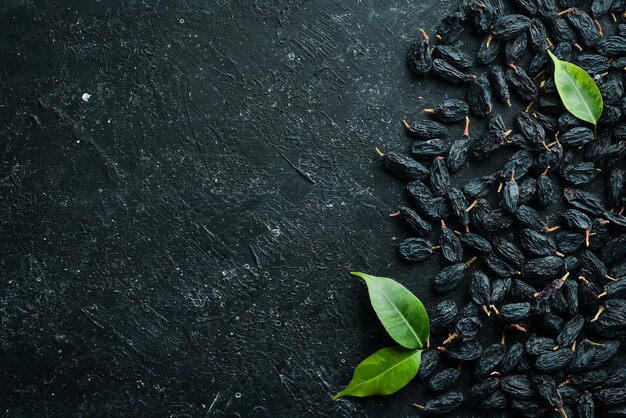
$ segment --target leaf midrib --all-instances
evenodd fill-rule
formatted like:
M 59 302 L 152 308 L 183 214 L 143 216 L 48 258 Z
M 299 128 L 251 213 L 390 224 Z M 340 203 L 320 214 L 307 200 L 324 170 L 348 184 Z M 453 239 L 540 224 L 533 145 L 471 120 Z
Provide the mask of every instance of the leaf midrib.
M 593 114 L 591 109 L 590 109 L 588 104 L 578 87 L 577 83 L 576 82 L 565 69 L 565 66 L 561 63 L 563 62 L 559 62 L 559 67 L 561 68 L 563 75 L 564 73 L 573 86 L 584 105 L 587 110 L 590 119 L 595 120 L 594 114 Z
M 420 351 L 416 349 L 412 355 L 401 361 L 397 363 L 391 367 L 383 371 L 377 375 L 358 384 L 352 387 L 351 391 L 353 391 L 358 388 L 364 385 L 377 379 L 384 374 L 385 374 L 404 363 L 414 358 L 415 355 L 420 353 Z M 344 391 L 348 389 L 347 387 L 346 389 L 337 395 L 341 395 Z
M 396 306 L 388 296 L 384 290 L 374 281 L 372 281 L 373 285 L 381 292 L 386 299 L 400 316 L 406 324 L 417 341 L 420 346 L 420 347 L 424 344 L 423 343 L 411 325 L 407 319 L 403 314 Z

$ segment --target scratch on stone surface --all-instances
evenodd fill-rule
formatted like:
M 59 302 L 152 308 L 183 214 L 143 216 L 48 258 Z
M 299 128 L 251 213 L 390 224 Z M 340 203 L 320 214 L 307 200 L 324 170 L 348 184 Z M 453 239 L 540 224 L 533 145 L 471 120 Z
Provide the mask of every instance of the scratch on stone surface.
M 297 174 L 307 181 L 312 184 L 315 184 L 315 182 L 309 175 L 309 174 L 305 172 L 295 165 L 286 157 L 284 153 L 279 150 L 276 146 L 272 144 L 272 145 L 275 149 L 291 167 L 295 170 Z

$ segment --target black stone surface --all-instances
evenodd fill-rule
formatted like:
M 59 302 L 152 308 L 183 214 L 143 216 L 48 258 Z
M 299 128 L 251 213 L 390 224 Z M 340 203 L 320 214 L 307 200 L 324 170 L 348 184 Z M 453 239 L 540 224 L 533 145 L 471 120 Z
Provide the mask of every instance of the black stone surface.
M 399 263 L 394 246 L 407 235 L 400 224 L 386 216 L 404 203 L 403 186 L 379 168 L 372 148 L 403 150 L 410 144 L 398 123 L 445 97 L 464 97 L 458 86 L 413 80 L 404 64 L 406 49 L 421 26 L 430 32 L 456 1 L 317 1 L 275 0 L 236 1 L 7 0 L 0 4 L 0 138 L 1 176 L 0 409 L 4 416 L 86 416 L 397 417 L 417 414 L 411 402 L 425 402 L 431 395 L 416 381 L 394 396 L 332 402 L 330 397 L 348 383 L 354 367 L 369 354 L 391 343 L 370 308 L 364 284 L 347 274 L 354 269 L 394 277 L 411 289 L 430 307 L 444 298 L 431 293 L 430 280 L 441 266 L 438 259 L 417 266 Z M 498 168 L 498 158 L 462 171 L 453 179 L 456 184 Z M 462 126 L 455 125 L 453 135 L 461 135 Z

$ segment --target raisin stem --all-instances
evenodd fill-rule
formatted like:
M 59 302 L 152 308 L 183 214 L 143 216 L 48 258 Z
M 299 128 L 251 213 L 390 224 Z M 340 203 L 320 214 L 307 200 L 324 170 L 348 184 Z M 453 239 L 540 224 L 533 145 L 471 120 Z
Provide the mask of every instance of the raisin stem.
M 491 313 L 488 309 L 486 305 L 482 305 L 481 307 L 483 311 L 484 311 L 487 316 L 490 316 L 491 314 Z
M 602 293 L 597 296 L 598 300 L 599 299 L 607 295 L 608 295 L 608 291 L 605 289 Z
M 596 314 L 590 322 L 596 322 L 599 318 L 601 314 L 605 311 L 605 307 L 604 306 L 600 306 Z
M 493 36 L 494 35 L 490 34 L 487 39 L 486 44 L 485 43 L 486 48 L 489 48 L 490 45 L 492 40 L 493 40 Z
M 552 232 L 557 230 L 561 228 L 561 226 L 554 226 L 552 227 L 548 227 L 544 230 L 547 232 Z
M 435 109 L 434 111 L 434 108 L 428 108 L 423 110 L 425 111 L 423 112 L 428 113 L 434 113 Z
M 565 256 L 564 254 L 558 251 L 556 251 L 555 254 L 556 256 L 564 258 Z
M 592 20 L 594 21 L 595 26 L 596 26 L 601 37 L 604 37 L 604 33 L 602 27 L 600 23 L 597 19 Z
M 419 404 L 413 403 L 413 406 L 417 408 L 422 409 L 422 410 L 425 409 L 425 406 Z
M 476 200 L 475 200 L 465 209 L 467 213 L 468 212 L 471 211 L 478 202 L 477 198 Z
M 585 285 L 589 285 L 589 281 L 583 276 L 582 275 L 578 276 L 578 279 L 584 283 Z
M 489 307 L 494 311 L 496 315 L 500 315 L 500 313 L 496 306 L 492 304 L 490 304 Z
M 527 331 L 526 329 L 518 324 L 513 324 L 510 326 L 514 329 L 518 330 L 518 331 L 526 333 Z
M 392 217 L 396 217 L 400 215 L 401 213 L 401 211 L 399 210 L 396 212 L 392 213 L 387 216 Z
M 573 12 L 573 9 L 572 8 L 568 8 L 568 9 L 562 11 L 558 13 L 557 12 L 557 16 L 561 16 L 565 14 L 568 14 Z
M 451 342 L 457 338 L 459 336 L 455 333 L 450 333 L 448 337 L 442 344 L 445 345 Z
M 585 233 L 585 243 L 586 247 L 589 247 L 590 243 L 590 230 L 586 230 Z
M 430 39 L 428 35 L 423 28 L 420 28 L 419 30 L 421 33 L 423 37 L 426 41 L 430 41 Z
M 407 129 L 410 129 L 410 125 L 407 121 L 403 119 L 402 122 L 403 126 Z
M 380 151 L 378 147 L 376 147 L 375 150 L 376 154 L 380 157 L 383 158 L 384 156 L 384 154 Z
M 524 112 L 528 113 L 529 111 L 535 103 L 536 101 L 537 100 L 532 100 L 526 107 L 524 110 Z
M 467 137 L 469 136 L 469 128 L 470 120 L 468 116 L 466 116 L 465 119 L 466 122 L 464 130 L 463 135 Z
M 472 265 L 471 264 L 478 258 L 475 256 L 469 260 L 465 263 L 466 267 L 467 268 L 468 268 Z

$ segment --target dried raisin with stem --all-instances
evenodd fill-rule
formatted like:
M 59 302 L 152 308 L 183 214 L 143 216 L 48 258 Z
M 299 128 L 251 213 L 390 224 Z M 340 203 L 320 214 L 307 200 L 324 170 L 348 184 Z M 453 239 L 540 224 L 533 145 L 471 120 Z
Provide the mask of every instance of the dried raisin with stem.
M 440 77 L 450 82 L 455 83 L 463 83 L 471 81 L 474 77 L 473 75 L 462 71 L 440 58 L 434 58 L 432 66 L 432 71 Z
M 420 139 L 429 139 L 444 138 L 448 136 L 448 128 L 443 124 L 439 122 L 426 119 L 421 119 L 410 124 L 403 120 L 403 125 L 409 134 Z
M 529 101 L 536 99 L 538 95 L 538 90 L 531 78 L 528 75 L 520 66 L 511 66 L 506 72 L 506 79 L 513 88 L 514 91 L 523 99 Z
M 463 244 L 473 251 L 479 254 L 488 254 L 493 251 L 493 247 L 487 239 L 476 233 L 470 232 L 459 235 L 459 238 Z
M 468 99 L 469 107 L 473 114 L 480 117 L 488 115 L 492 110 L 492 97 L 490 84 L 486 76 L 482 73 L 470 80 L 468 91 Z
M 425 179 L 429 174 L 428 170 L 420 163 L 413 159 L 392 151 L 384 154 L 376 148 L 377 153 L 381 159 L 383 166 L 391 173 L 403 180 L 409 180 L 407 181 Z
M 466 117 L 466 123 L 463 135 L 458 139 L 454 141 L 450 147 L 446 161 L 449 171 L 454 172 L 458 171 L 466 162 L 469 152 L 470 145 L 469 128 L 470 118 Z
M 442 219 L 441 224 L 441 233 L 439 239 L 439 244 L 441 248 L 441 252 L 445 259 L 453 263 L 457 263 L 461 261 L 463 257 L 463 252 L 462 245 L 460 240 L 453 230 L 447 228 L 445 223 Z
M 447 123 L 460 121 L 466 118 L 469 112 L 469 106 L 465 101 L 457 99 L 447 99 L 434 107 L 425 109 L 425 112 L 430 114 L 435 119 L 441 122 Z
M 400 217 L 409 228 L 414 232 L 418 234 L 423 237 L 426 237 L 431 231 L 431 224 L 425 220 L 412 209 L 407 207 L 401 207 L 398 211 L 390 215 L 392 217 L 396 216 Z
M 438 415 L 445 415 L 459 407 L 463 402 L 463 394 L 459 392 L 449 392 L 436 398 L 430 400 L 423 406 L 418 404 L 414 404 L 414 406 L 422 410 L 427 414 Z
M 422 39 L 416 41 L 411 44 L 407 57 L 407 62 L 410 70 L 417 76 L 421 76 L 428 73 L 432 68 L 432 59 L 430 43 L 430 39 L 424 30 L 420 29 Z

